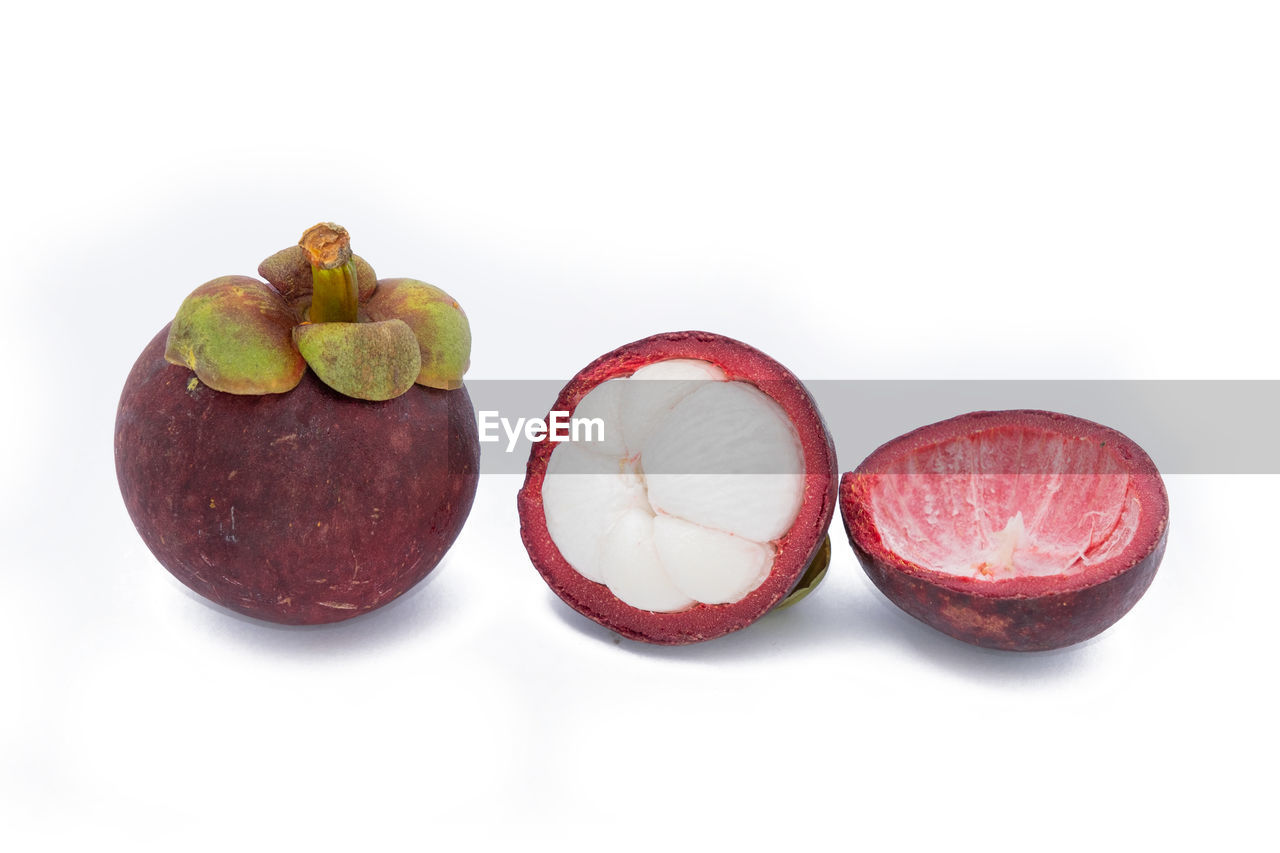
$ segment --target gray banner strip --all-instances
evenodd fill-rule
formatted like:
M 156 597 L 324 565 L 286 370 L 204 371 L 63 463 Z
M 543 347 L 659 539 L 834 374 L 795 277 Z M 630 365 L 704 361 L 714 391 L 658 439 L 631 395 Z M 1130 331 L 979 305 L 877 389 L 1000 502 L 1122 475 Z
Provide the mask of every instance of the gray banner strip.
M 823 416 L 835 442 L 841 471 L 852 469 L 877 446 L 913 429 L 971 411 L 1005 409 L 1042 409 L 1082 417 L 1119 430 L 1144 448 L 1164 474 L 1280 474 L 1280 380 L 818 380 L 805 383 Z M 476 410 L 492 412 L 514 424 L 519 418 L 544 418 L 565 382 L 550 380 L 469 380 L 466 384 Z M 529 456 L 530 442 L 521 436 L 508 451 L 508 436 L 498 429 L 500 440 L 482 443 L 482 474 L 521 474 Z

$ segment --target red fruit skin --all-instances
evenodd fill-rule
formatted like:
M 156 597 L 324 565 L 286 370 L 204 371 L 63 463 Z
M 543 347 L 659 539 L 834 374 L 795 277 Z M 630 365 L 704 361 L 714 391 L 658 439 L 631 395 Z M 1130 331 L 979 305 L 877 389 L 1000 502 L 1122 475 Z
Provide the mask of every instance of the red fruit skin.
M 117 475 L 126 507 L 145 543 L 169 572 L 202 596 L 245 615 L 285 624 L 320 624 L 348 619 L 386 604 L 412 587 L 435 567 L 458 535 L 471 507 L 478 481 L 479 446 L 474 413 L 466 390 L 442 391 L 415 386 L 399 398 L 377 403 L 348 398 L 329 389 L 308 370 L 295 390 L 282 394 L 246 396 L 218 392 L 196 381 L 194 372 L 163 360 L 167 326 L 146 346 L 127 379 L 118 410 L 114 441 Z
M 1151 585 L 1167 544 L 1169 508 L 1165 486 L 1153 462 L 1137 444 L 1118 431 L 1087 420 L 1053 412 L 1016 410 L 997 412 L 975 412 L 915 430 L 878 448 L 855 471 L 844 474 L 840 486 L 841 513 L 848 538 L 865 572 L 890 601 L 915 618 L 952 637 L 977 646 L 1012 651 L 1044 651 L 1076 644 L 1099 634 L 1127 613 Z M 931 570 L 899 557 L 886 548 L 872 518 L 870 497 L 875 478 L 898 454 L 960 433 L 1006 423 L 1038 423 L 1059 432 L 1107 442 L 1125 462 L 1143 501 L 1142 516 L 1132 542 L 1115 558 L 1072 575 L 980 580 Z
M 728 380 L 750 381 L 784 410 L 796 426 L 803 448 L 806 482 L 799 515 L 789 532 L 777 542 L 778 552 L 772 573 L 761 586 L 737 603 L 716 605 L 699 604 L 683 612 L 658 613 L 633 607 L 614 596 L 607 586 L 586 579 L 567 562 L 548 534 L 541 488 L 555 443 L 545 439 L 533 445 L 518 503 L 522 539 L 534 565 L 554 592 L 573 609 L 622 636 L 659 645 L 680 645 L 709 640 L 744 628 L 776 606 L 796 585 L 821 546 L 837 503 L 837 471 L 834 444 L 809 392 L 790 371 L 760 351 L 733 339 L 707 332 L 685 331 L 657 335 L 625 345 L 595 360 L 576 375 L 561 391 L 551 411 L 574 411 L 582 397 L 605 380 L 629 376 L 649 363 L 675 358 L 704 360 L 723 369 Z

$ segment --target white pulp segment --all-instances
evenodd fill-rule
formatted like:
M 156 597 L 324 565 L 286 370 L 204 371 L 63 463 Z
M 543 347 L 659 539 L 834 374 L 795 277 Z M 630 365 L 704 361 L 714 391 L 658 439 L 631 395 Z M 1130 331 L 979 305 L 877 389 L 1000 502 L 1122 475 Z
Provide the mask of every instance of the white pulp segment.
M 647 365 L 636 371 L 625 384 L 625 391 L 621 402 L 622 430 L 628 450 L 633 454 L 639 452 L 648 436 L 670 413 L 673 407 L 682 399 L 707 383 L 722 381 L 726 378 L 723 371 L 707 362 L 687 359 L 673 359 Z M 650 380 L 653 384 L 646 384 L 643 380 Z
M 748 383 L 729 381 L 718 367 L 698 360 L 674 359 L 645 366 L 628 379 L 609 380 L 593 389 L 577 405 L 573 417 L 601 417 L 605 423 L 605 442 L 559 443 L 552 453 L 541 493 L 550 537 L 572 567 L 589 580 L 606 584 L 614 595 L 635 608 L 672 613 L 701 603 L 724 604 L 742 600 L 769 576 L 776 553 L 773 542 L 789 530 L 798 514 L 804 490 L 803 451 L 794 426 L 776 403 Z
M 657 612 L 671 612 L 685 609 L 696 603 L 677 588 L 671 581 L 658 555 L 654 540 L 654 516 L 641 509 L 633 509 L 626 512 L 606 533 L 601 544 L 603 581 L 617 597 L 634 607 Z
M 599 442 L 586 442 L 576 445 L 598 453 L 616 457 L 621 457 L 627 455 L 622 433 L 622 419 L 621 412 L 622 396 L 628 387 L 625 379 L 612 379 L 597 385 L 581 398 L 573 413 L 575 418 L 600 419 L 604 425 L 604 440 Z
M 654 518 L 654 539 L 658 556 L 668 576 L 677 588 L 691 598 L 709 604 L 720 604 L 738 601 L 761 584 L 767 577 L 775 556 L 771 546 L 698 525 L 671 516 L 659 515 Z
M 757 389 L 742 383 L 723 382 L 702 386 L 680 402 L 643 447 L 642 454 L 649 500 L 655 510 L 757 541 L 771 541 L 787 531 L 798 513 L 804 486 L 802 450 L 793 426 L 776 404 Z
M 619 470 L 618 460 L 582 450 L 580 445 L 565 442 L 558 445 L 549 462 L 542 492 L 548 532 L 565 559 L 583 576 L 597 582 L 604 582 L 600 549 L 602 533 L 612 527 L 626 511 L 639 508 L 648 511 L 649 504 L 640 477 Z

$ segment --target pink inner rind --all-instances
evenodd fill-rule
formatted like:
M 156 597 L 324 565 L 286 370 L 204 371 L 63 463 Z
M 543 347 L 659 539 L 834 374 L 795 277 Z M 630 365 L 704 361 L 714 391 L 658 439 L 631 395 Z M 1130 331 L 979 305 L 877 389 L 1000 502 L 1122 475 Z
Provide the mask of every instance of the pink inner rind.
M 1097 423 L 1065 414 L 1036 410 L 973 412 L 916 429 L 879 447 L 853 471 L 845 474 L 840 484 L 842 513 L 850 540 L 866 566 L 869 560 L 892 574 L 916 578 L 933 586 L 990 598 L 1022 598 L 1062 594 L 1096 585 L 1130 569 L 1151 556 L 1166 536 L 1169 510 L 1167 495 L 1158 469 L 1143 449 L 1122 433 Z M 1020 575 L 994 580 L 951 574 L 906 558 L 890 547 L 874 513 L 873 496 L 882 477 L 892 473 L 901 460 L 936 444 L 1007 426 L 1042 430 L 1046 433 L 1087 440 L 1106 448 L 1129 479 L 1128 491 L 1137 501 L 1136 527 L 1127 544 L 1107 559 L 1066 575 Z M 1042 467 L 1025 473 L 1046 473 Z
M 925 444 L 889 461 L 870 489 L 872 513 L 886 548 L 912 563 L 946 573 L 990 580 L 1012 577 L 1072 574 L 1116 556 L 1133 539 L 1140 512 L 1130 475 L 1106 441 L 1052 431 L 1040 425 L 1006 424 Z

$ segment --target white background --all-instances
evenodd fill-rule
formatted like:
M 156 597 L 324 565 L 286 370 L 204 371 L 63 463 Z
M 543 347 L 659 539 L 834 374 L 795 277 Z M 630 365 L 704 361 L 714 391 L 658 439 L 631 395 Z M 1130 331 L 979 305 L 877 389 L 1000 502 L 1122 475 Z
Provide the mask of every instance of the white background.
M 1174 517 L 1167 558 L 1149 593 L 1119 625 L 1075 649 L 1021 656 L 974 649 L 934 633 L 890 606 L 860 571 L 838 525 L 830 581 L 805 604 L 697 648 L 657 649 L 619 640 L 561 605 L 531 567 L 518 537 L 514 477 L 485 477 L 464 533 L 431 580 L 385 609 L 343 625 L 298 631 L 241 619 L 202 603 L 158 566 L 134 531 L 115 487 L 111 430 L 120 387 L 136 355 L 192 287 L 220 273 L 247 272 L 321 218 L 342 222 L 382 275 L 415 275 L 447 288 L 468 310 L 475 336 L 473 379 L 566 378 L 600 353 L 653 332 L 700 327 L 750 341 L 807 378 L 1277 378 L 1280 21 L 1273 3 L 1165 2 L 798 4 L 284 4 L 30 4 L 7 13 L 3 52 L 3 389 L 3 600 L 0 628 L 0 824 L 17 849 L 190 849 L 398 842 L 404 848 L 498 838 L 522 849 L 826 846 L 860 849 L 1097 849 L 1182 844 L 1257 847 L 1276 797 L 1275 658 L 1277 477 L 1167 477 Z

